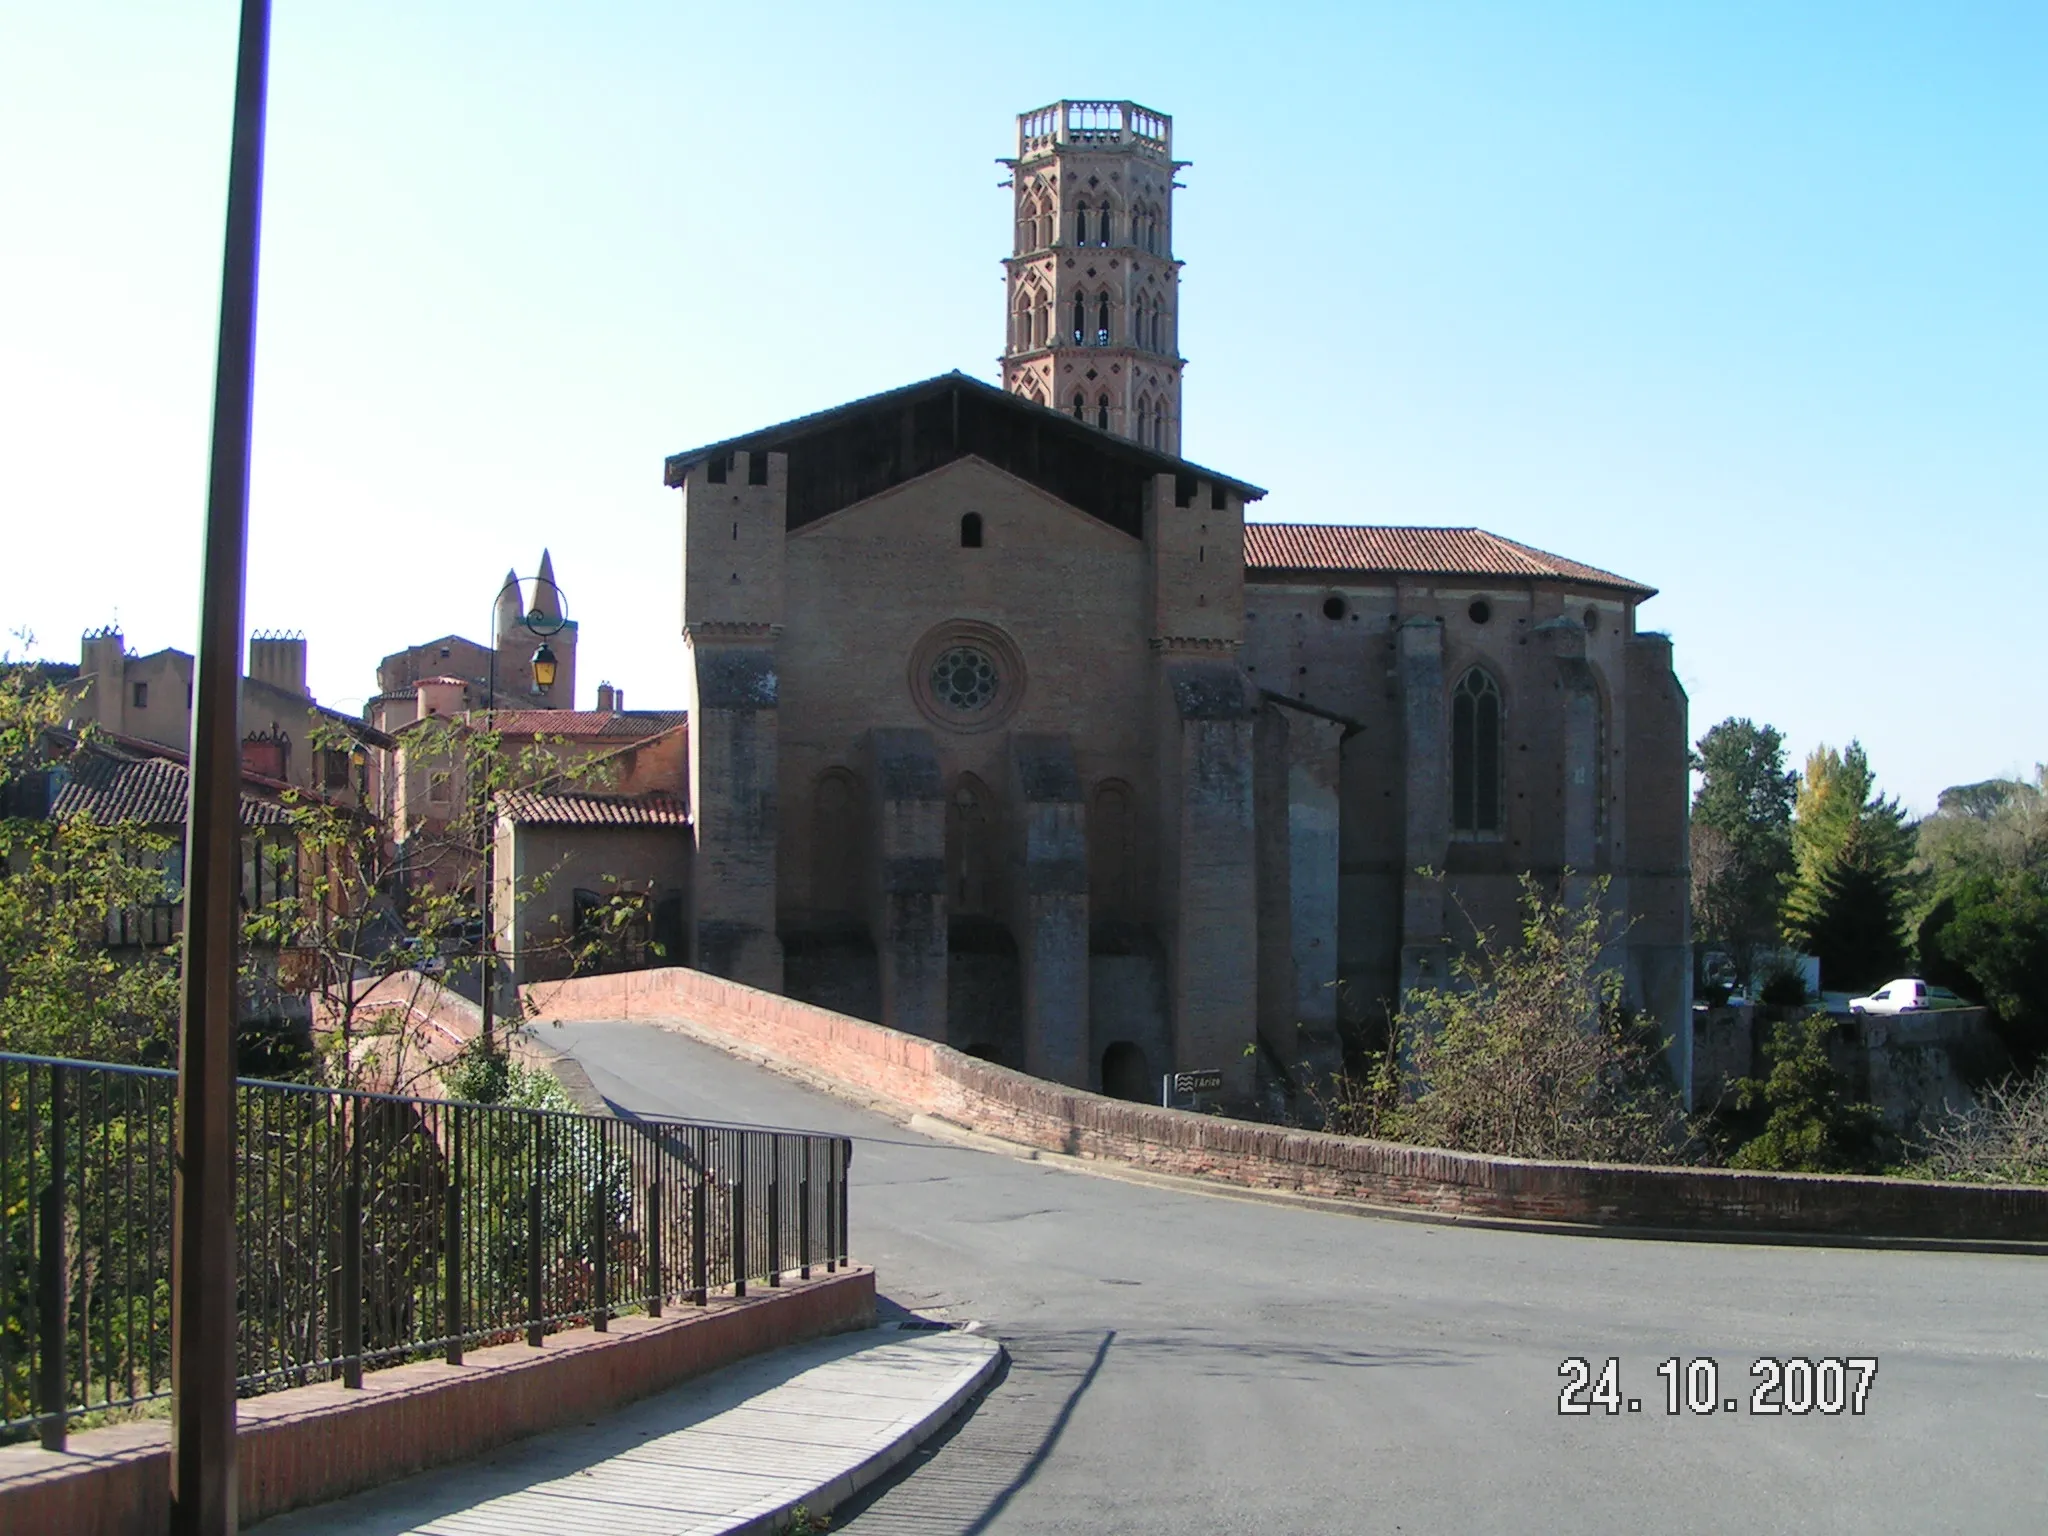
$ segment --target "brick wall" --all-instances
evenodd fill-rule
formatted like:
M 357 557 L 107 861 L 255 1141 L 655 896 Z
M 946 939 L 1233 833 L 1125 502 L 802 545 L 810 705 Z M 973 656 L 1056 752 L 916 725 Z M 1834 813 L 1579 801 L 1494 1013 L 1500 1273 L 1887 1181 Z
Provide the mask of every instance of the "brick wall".
M 931 1114 L 979 1132 L 1043 1149 L 1220 1182 L 1455 1215 L 1633 1228 L 1887 1238 L 2048 1242 L 2048 1188 L 1962 1185 L 1830 1175 L 1757 1174 L 1722 1170 L 1539 1162 L 1482 1156 L 1287 1129 L 1124 1102 L 1041 1081 L 889 1029 L 684 969 L 666 969 L 575 980 L 527 991 L 541 1019 L 628 1019 L 684 1025 L 729 1044 L 758 1051 L 909 1112 Z
M 240 1523 L 245 1526 L 287 1510 L 332 1500 L 597 1415 L 756 1353 L 874 1323 L 874 1271 L 853 1268 L 665 1319 L 616 1318 L 605 1335 L 579 1329 L 550 1336 L 540 1350 L 517 1344 L 470 1351 L 463 1366 L 423 1363 L 369 1372 L 360 1391 L 329 1384 L 268 1394 L 239 1404 L 237 1445 Z M 73 1435 L 65 1454 L 24 1446 L 0 1448 L 0 1531 L 78 1536 L 125 1536 L 168 1528 L 168 1421 L 154 1420 Z

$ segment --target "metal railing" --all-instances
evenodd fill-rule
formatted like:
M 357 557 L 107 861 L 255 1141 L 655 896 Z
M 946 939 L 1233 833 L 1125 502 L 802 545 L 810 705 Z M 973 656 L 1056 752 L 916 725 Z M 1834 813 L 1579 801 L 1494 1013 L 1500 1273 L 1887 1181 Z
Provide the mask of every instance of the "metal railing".
M 238 1386 L 243 1395 L 330 1379 L 360 1387 L 363 1370 L 435 1355 L 459 1364 L 466 1348 L 523 1340 L 537 1347 L 551 1331 L 710 1299 L 846 1263 L 849 1138 L 662 1119 L 608 1117 L 243 1079 L 237 1082 Z M 0 1053 L 0 1442 L 34 1432 L 58 1450 L 73 1419 L 168 1398 L 175 1072 Z

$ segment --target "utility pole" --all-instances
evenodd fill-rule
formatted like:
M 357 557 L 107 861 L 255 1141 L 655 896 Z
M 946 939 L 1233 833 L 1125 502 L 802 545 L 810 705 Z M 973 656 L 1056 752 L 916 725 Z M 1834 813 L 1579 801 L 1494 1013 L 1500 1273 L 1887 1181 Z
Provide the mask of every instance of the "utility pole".
M 236 1410 L 235 1067 L 237 951 L 240 923 L 240 722 L 250 430 L 270 0 L 243 0 L 234 109 L 189 781 L 186 918 L 179 1045 L 171 1333 L 173 1409 L 170 1484 L 172 1536 L 232 1536 L 237 1528 Z

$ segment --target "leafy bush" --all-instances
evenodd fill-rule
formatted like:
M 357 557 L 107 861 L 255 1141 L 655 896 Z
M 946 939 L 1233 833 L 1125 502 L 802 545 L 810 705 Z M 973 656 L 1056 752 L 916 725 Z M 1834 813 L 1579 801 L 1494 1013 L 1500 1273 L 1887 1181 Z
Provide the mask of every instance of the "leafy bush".
M 1351 1083 L 1342 1116 L 1362 1129 L 1407 1142 L 1505 1156 L 1627 1162 L 1669 1162 L 1697 1156 L 1704 1150 L 1661 1058 L 1661 1041 L 1622 1005 L 1622 974 L 1604 958 L 1620 927 L 1606 910 L 1607 881 L 1595 879 L 1580 902 L 1548 896 L 1532 877 L 1522 879 L 1520 943 L 1504 946 L 1491 931 L 1479 930 L 1472 948 L 1452 963 L 1451 986 L 1412 991 L 1395 1025 L 1394 1043 L 1364 1081 Z

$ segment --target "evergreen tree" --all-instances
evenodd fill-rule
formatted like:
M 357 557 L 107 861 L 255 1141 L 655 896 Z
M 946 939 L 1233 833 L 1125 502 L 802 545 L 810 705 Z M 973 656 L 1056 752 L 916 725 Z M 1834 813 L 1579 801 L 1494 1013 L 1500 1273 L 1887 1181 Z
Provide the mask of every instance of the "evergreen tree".
M 1897 800 L 1877 794 L 1875 776 L 1859 742 L 1841 752 L 1822 746 L 1809 756 L 1798 794 L 1791 834 L 1794 865 L 1784 905 L 1785 934 L 1820 959 L 1823 982 L 1837 989 L 1876 985 L 1890 978 L 1905 962 L 1905 918 L 1908 890 L 1907 870 L 1914 851 L 1914 832 Z

